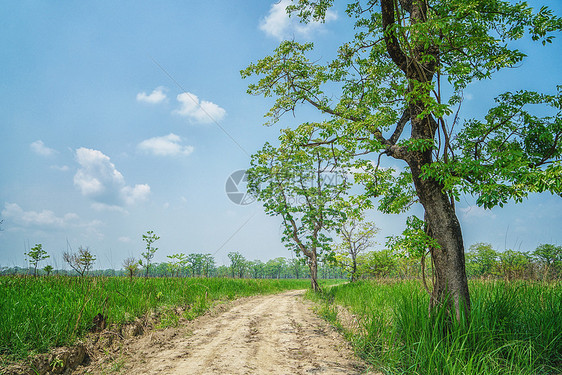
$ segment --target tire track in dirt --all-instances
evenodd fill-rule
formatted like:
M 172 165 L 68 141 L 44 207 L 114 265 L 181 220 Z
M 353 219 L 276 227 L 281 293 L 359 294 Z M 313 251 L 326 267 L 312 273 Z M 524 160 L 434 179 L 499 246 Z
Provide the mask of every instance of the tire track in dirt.
M 355 357 L 348 343 L 326 322 L 314 314 L 311 302 L 302 299 L 303 291 L 288 291 L 280 294 L 247 298 L 234 302 L 229 310 L 216 314 L 209 314 L 199 318 L 183 327 L 172 330 L 157 331 L 129 343 L 123 351 L 124 363 L 122 371 L 126 373 L 143 374 L 290 374 L 359 374 L 364 372 L 364 364 Z M 92 369 L 86 373 L 97 374 L 96 370 Z

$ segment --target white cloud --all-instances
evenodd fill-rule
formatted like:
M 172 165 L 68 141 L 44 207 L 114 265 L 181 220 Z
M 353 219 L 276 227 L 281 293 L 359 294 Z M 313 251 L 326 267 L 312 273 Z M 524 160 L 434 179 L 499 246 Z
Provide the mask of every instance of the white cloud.
M 149 184 L 138 184 L 133 187 L 127 186 L 123 187 L 121 191 L 123 198 L 126 204 L 131 205 L 135 204 L 135 203 L 147 200 L 151 190 Z
M 143 141 L 136 146 L 141 150 L 156 155 L 161 156 L 190 155 L 194 151 L 194 147 L 189 145 L 184 146 L 181 144 L 182 138 L 172 133 L 166 136 L 154 137 Z
M 85 148 L 80 148 L 76 150 L 76 159 L 80 166 L 74 177 L 74 183 L 80 190 L 83 195 L 93 199 L 95 201 L 94 208 L 99 209 L 103 209 L 120 208 L 123 204 L 132 205 L 138 202 L 146 200 L 150 192 L 150 186 L 145 184 L 137 185 L 133 187 L 126 185 L 124 177 L 115 167 L 108 156 L 97 150 Z
M 61 216 L 49 210 L 36 211 L 32 210 L 27 211 L 21 208 L 18 204 L 6 202 L 4 208 L 1 213 L 9 224 L 9 230 L 37 230 L 52 233 L 58 230 L 62 231 L 66 231 L 70 229 L 77 228 L 82 232 L 98 238 L 103 238 L 103 234 L 99 232 L 98 228 L 104 224 L 100 220 L 95 220 L 88 222 L 82 221 L 76 213 L 67 213 Z
M 123 236 L 118 238 L 118 241 L 124 243 L 128 243 L 132 242 L 131 238 L 126 236 Z
M 304 37 L 310 37 L 312 33 L 321 30 L 323 25 L 321 22 L 311 21 L 306 24 L 300 23 L 295 13 L 291 18 L 286 11 L 286 7 L 293 2 L 290 0 L 280 0 L 271 6 L 270 10 L 268 15 L 260 21 L 259 28 L 268 35 L 280 40 L 293 38 L 296 35 Z M 325 21 L 326 23 L 337 19 L 338 17 L 336 12 L 329 10 L 326 12 Z
M 177 99 L 180 104 L 180 108 L 173 112 L 189 118 L 196 122 L 203 123 L 217 122 L 222 120 L 226 114 L 225 110 L 216 104 L 205 100 L 201 101 L 195 94 L 185 92 L 177 96 Z
M 95 202 L 91 204 L 92 209 L 99 212 L 115 212 L 123 214 L 129 214 L 129 212 L 124 208 L 120 206 L 116 205 L 107 204 L 98 202 Z
M 53 169 L 63 172 L 65 172 L 69 170 L 70 168 L 66 165 L 59 166 L 57 165 L 51 165 L 50 168 Z
M 155 104 L 163 102 L 167 97 L 165 93 L 164 92 L 165 88 L 163 87 L 159 87 L 155 89 L 150 94 L 146 94 L 146 92 L 142 92 L 138 93 L 136 97 L 137 101 L 142 102 L 153 104 Z
M 17 203 L 5 203 L 5 207 L 2 211 L 2 216 L 8 220 L 18 225 L 26 227 L 64 227 L 69 224 L 77 222 L 79 219 L 78 215 L 74 213 L 68 213 L 62 216 L 57 216 L 53 211 L 47 210 L 43 210 L 39 212 L 35 211 L 24 211 Z
M 30 148 L 37 154 L 41 156 L 48 157 L 53 155 L 57 153 L 57 151 L 53 149 L 46 146 L 45 145 L 42 140 L 38 140 L 30 144 Z
M 462 213 L 462 217 L 465 219 L 476 219 L 488 217 L 487 218 L 495 219 L 496 217 L 492 210 L 487 209 L 475 205 L 471 205 L 460 209 Z

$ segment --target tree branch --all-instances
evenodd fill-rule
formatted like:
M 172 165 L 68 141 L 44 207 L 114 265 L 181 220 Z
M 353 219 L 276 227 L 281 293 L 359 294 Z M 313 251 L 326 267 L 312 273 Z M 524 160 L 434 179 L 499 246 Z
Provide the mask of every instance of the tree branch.
M 402 50 L 399 44 L 398 38 L 397 38 L 393 29 L 396 25 L 394 13 L 394 0 L 381 0 L 381 7 L 382 21 L 385 43 L 389 54 L 395 64 L 405 73 L 407 73 L 408 59 Z
M 394 132 L 388 141 L 389 145 L 395 145 L 401 135 L 406 123 L 410 120 L 410 109 L 409 107 L 404 110 L 402 116 L 398 122 Z

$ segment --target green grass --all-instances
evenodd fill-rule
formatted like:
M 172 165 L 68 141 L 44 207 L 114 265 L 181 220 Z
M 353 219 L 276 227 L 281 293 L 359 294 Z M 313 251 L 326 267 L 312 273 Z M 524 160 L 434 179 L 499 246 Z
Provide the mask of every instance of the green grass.
M 321 311 L 325 317 L 337 324 L 334 304 L 343 305 L 360 318 L 362 329 L 355 332 L 345 332 L 360 354 L 378 370 L 387 374 L 562 374 L 562 284 L 558 283 L 483 281 L 470 282 L 472 310 L 468 324 L 452 323 L 446 320 L 443 310 L 430 317 L 428 313 L 428 297 L 418 281 L 387 282 L 361 281 L 357 283 L 337 286 L 329 289 L 320 297 L 325 303 Z
M 96 277 L 82 279 L 75 277 L 0 277 L 0 356 L 12 360 L 22 359 L 31 354 L 45 352 L 56 346 L 71 345 L 93 327 L 93 319 L 99 313 L 106 315 L 108 324 L 124 324 L 144 315 L 151 311 L 160 311 L 162 317 L 159 327 L 173 326 L 178 324 L 178 317 L 172 313 L 173 307 L 185 307 L 185 318 L 192 319 L 208 310 L 213 301 L 260 294 L 274 293 L 285 290 L 307 288 L 311 282 L 307 280 L 271 280 L 200 278 L 134 278 L 132 281 L 126 278 L 112 277 L 108 278 Z

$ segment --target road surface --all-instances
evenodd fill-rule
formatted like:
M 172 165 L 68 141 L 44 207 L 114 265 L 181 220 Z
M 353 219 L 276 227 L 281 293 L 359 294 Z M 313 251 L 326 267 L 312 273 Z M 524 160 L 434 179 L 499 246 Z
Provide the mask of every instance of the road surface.
M 89 366 L 79 368 L 77 372 L 86 374 L 117 373 L 146 374 L 232 374 L 360 374 L 365 372 L 365 365 L 358 359 L 342 336 L 312 311 L 312 303 L 302 298 L 304 291 L 291 291 L 278 294 L 246 298 L 232 302 L 228 309 L 203 316 L 179 327 L 153 331 L 140 337 L 124 341 L 117 356 L 113 355 L 111 361 L 95 358 Z

